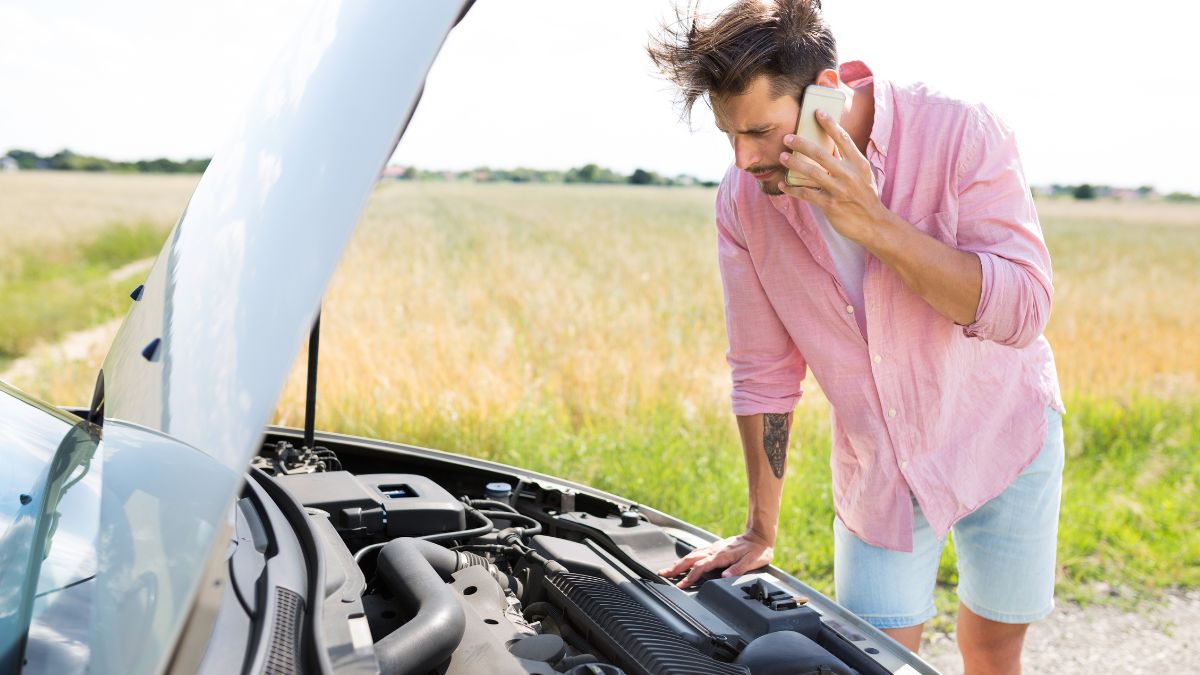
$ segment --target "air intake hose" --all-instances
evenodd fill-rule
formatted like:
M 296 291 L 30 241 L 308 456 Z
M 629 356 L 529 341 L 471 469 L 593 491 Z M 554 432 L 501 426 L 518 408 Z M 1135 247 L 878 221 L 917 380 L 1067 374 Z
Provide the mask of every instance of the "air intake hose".
M 433 542 L 420 539 L 401 539 L 410 542 L 445 582 L 453 581 L 452 574 L 470 566 L 483 566 L 503 588 L 514 588 L 512 579 L 507 575 L 501 572 L 487 559 L 477 554 L 466 551 L 453 551 Z
M 466 626 L 464 611 L 454 591 L 444 582 L 418 546 L 426 543 L 400 537 L 383 546 L 378 555 L 377 574 L 404 608 L 414 615 L 412 619 L 379 641 L 374 648 L 384 675 L 415 675 L 427 673 L 448 659 L 461 642 Z M 447 553 L 453 553 L 433 544 L 429 545 Z

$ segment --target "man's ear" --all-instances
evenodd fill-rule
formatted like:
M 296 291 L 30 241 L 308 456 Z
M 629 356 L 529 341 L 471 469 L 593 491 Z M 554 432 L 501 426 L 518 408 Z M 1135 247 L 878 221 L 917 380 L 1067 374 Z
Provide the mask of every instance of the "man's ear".
M 819 73 L 815 83 L 820 86 L 831 88 L 838 88 L 840 84 L 840 78 L 836 69 L 826 68 Z

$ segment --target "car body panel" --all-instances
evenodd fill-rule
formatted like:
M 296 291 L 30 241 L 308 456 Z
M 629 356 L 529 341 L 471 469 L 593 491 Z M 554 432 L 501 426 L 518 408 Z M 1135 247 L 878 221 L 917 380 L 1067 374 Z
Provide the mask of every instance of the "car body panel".
M 402 3 L 380 2 L 323 3 L 267 76 L 232 138 L 216 153 L 149 274 L 104 363 L 105 416 L 159 430 L 202 450 L 224 465 L 242 471 L 254 452 L 296 355 L 309 332 L 324 291 L 381 170 L 419 99 L 426 72 L 462 8 L 461 2 Z

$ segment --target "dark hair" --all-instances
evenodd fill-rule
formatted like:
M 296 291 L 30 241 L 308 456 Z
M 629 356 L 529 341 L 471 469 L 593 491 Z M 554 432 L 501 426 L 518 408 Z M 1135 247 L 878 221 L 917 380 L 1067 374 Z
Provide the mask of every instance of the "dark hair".
M 648 47 L 649 55 L 661 72 L 678 87 L 683 116 L 687 120 L 696 100 L 703 97 L 743 94 L 760 74 L 770 76 L 772 94 L 777 97 L 786 94 L 798 96 L 805 85 L 813 82 L 822 70 L 837 67 L 836 43 L 821 14 L 820 0 L 739 0 L 703 25 L 697 12 L 676 7 L 676 23 L 663 26 L 661 34 L 653 37 Z

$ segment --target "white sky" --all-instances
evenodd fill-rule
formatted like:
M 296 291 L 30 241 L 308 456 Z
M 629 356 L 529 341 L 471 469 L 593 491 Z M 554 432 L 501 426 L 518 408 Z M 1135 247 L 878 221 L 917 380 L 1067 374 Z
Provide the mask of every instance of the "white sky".
M 1199 143 L 1194 132 L 1200 106 L 1200 52 L 1195 25 L 1200 12 L 1191 3 L 1042 0 L 1011 0 L 1007 2 L 826 0 L 826 15 L 833 28 L 842 60 L 863 59 L 881 76 L 901 82 L 924 81 L 954 96 L 986 102 L 1016 130 L 1029 182 L 1037 184 L 1086 182 L 1200 192 Z M 700 104 L 691 131 L 679 121 L 670 85 L 655 76 L 643 49 L 649 32 L 671 11 L 668 0 L 480 0 L 451 35 L 430 75 L 424 100 L 392 161 L 429 168 L 511 167 L 564 168 L 594 162 L 627 173 L 637 166 L 667 174 L 686 173 L 717 180 L 730 160 L 730 149 Z M 207 0 L 203 3 L 156 0 L 0 0 L 0 153 L 18 147 L 48 154 L 63 148 L 118 159 L 209 156 L 263 69 L 314 0 Z

